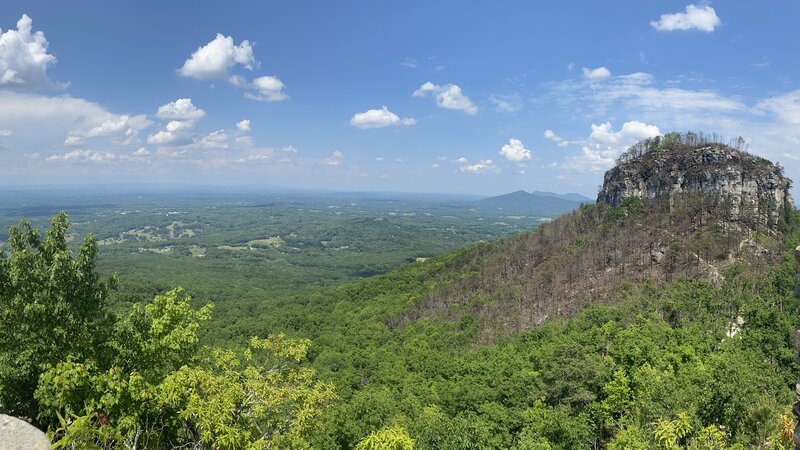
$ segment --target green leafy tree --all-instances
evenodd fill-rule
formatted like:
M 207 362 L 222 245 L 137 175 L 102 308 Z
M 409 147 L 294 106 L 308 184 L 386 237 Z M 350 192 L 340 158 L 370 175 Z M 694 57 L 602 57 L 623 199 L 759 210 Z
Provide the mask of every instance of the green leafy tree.
M 680 412 L 674 420 L 662 419 L 658 420 L 655 425 L 654 435 L 662 449 L 669 450 L 680 450 L 680 443 L 692 432 L 692 425 L 688 414 Z
M 655 444 L 651 438 L 650 433 L 637 426 L 630 426 L 617 433 L 608 445 L 608 450 L 648 450 L 655 447 Z
M 724 432 L 715 426 L 709 426 L 700 430 L 697 437 L 692 440 L 689 445 L 688 448 L 692 450 L 721 450 L 729 448 L 727 445 L 727 438 Z
M 188 446 L 195 448 L 309 448 L 306 437 L 319 426 L 319 417 L 335 398 L 332 386 L 315 380 L 315 371 L 303 366 L 310 341 L 292 340 L 280 334 L 263 339 L 253 338 L 241 356 L 223 349 L 208 349 L 208 356 L 198 362 L 194 352 L 199 325 L 210 317 L 210 305 L 195 311 L 189 307 L 190 298 L 177 289 L 156 298 L 145 306 L 134 305 L 131 313 L 117 325 L 114 346 L 117 350 L 114 366 L 104 371 L 92 362 L 83 363 L 70 359 L 53 367 L 42 375 L 36 397 L 42 405 L 57 416 L 59 425 L 52 433 L 58 446 L 77 448 L 158 448 Z
M 633 405 L 633 395 L 630 388 L 630 381 L 626 374 L 623 370 L 616 370 L 612 380 L 603 386 L 603 391 L 606 397 L 601 404 L 601 410 L 605 419 L 612 425 L 618 425 L 621 418 L 626 415 Z
M 523 414 L 524 427 L 518 437 L 516 448 L 523 449 L 531 448 L 540 449 L 550 448 L 557 449 L 590 448 L 593 440 L 590 421 L 585 413 L 575 415 L 566 407 L 553 408 L 548 406 L 541 400 L 536 400 L 532 407 L 527 409 Z
M 164 294 L 155 296 L 152 302 L 145 304 L 134 304 L 129 314 L 116 323 L 112 346 L 115 352 L 115 366 L 127 372 L 138 371 L 149 381 L 157 381 L 178 369 L 195 361 L 199 346 L 198 332 L 202 324 L 210 319 L 214 304 L 208 304 L 197 310 L 190 306 L 191 298 L 185 294 L 183 288 L 176 288 Z
M 62 444 L 89 443 L 107 448 L 123 442 L 129 447 L 145 442 L 167 442 L 176 439 L 177 418 L 160 409 L 157 401 L 161 393 L 160 386 L 165 377 L 183 367 L 195 362 L 199 328 L 209 317 L 213 305 L 206 305 L 197 312 L 189 306 L 191 299 L 179 288 L 156 297 L 146 305 L 134 305 L 128 315 L 116 323 L 110 347 L 114 350 L 113 359 L 108 367 L 102 367 L 93 361 L 81 361 L 72 355 L 62 362 L 48 368 L 41 376 L 35 396 L 42 407 L 39 417 L 41 424 L 51 424 L 67 420 L 69 424 L 54 435 Z M 155 427 L 166 422 L 172 425 L 157 431 Z
M 410 438 L 405 429 L 400 427 L 389 427 L 378 430 L 372 433 L 357 444 L 355 450 L 413 450 L 414 446 L 414 440 Z
M 316 381 L 314 370 L 300 365 L 306 358 L 310 340 L 291 340 L 281 334 L 270 336 L 266 339 L 252 338 L 249 349 L 245 350 L 241 358 L 231 351 L 214 349 L 206 364 L 198 367 L 185 366 L 167 377 L 162 384 L 160 401 L 165 407 L 178 410 L 186 434 L 195 447 L 204 445 L 214 448 L 267 448 L 300 449 L 310 448 L 307 438 L 310 432 L 319 431 L 321 415 L 336 398 L 332 385 Z
M 93 235 L 87 236 L 74 254 L 68 247 L 66 235 L 69 224 L 66 213 L 62 212 L 51 219 L 51 226 L 44 239 L 28 222 L 24 221 L 9 230 L 8 244 L 11 254 L 5 255 L 0 250 L 0 406 L 15 415 L 35 419 L 39 412 L 33 396 L 39 376 L 46 365 L 53 365 L 70 355 L 82 361 L 98 361 L 103 359 L 107 349 L 106 342 L 112 323 L 104 307 L 114 282 L 113 278 L 102 280 L 95 271 L 97 245 Z

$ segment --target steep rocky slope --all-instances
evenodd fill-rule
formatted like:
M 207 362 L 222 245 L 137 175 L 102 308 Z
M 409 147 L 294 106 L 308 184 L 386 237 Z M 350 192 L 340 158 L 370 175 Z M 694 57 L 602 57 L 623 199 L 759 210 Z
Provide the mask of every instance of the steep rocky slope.
M 591 303 L 613 304 L 623 295 L 628 284 L 658 288 L 661 284 L 680 278 L 704 279 L 716 285 L 738 271 L 757 272 L 771 266 L 783 241 L 782 231 L 793 205 L 789 191 L 791 181 L 784 176 L 780 167 L 733 147 L 686 134 L 644 141 L 631 148 L 606 175 L 596 205 L 586 205 L 524 235 L 464 250 L 453 266 L 441 272 L 431 291 L 406 314 L 404 320 L 411 321 L 426 317 L 441 318 L 458 321 L 467 316 L 478 316 L 483 324 L 482 337 L 490 342 L 500 335 L 524 330 L 548 320 L 571 318 Z

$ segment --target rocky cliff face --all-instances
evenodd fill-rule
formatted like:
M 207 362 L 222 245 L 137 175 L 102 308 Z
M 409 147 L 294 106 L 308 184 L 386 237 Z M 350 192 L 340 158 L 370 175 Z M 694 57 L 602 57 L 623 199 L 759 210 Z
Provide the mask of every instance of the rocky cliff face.
M 623 199 L 631 197 L 661 201 L 671 210 L 694 194 L 701 193 L 714 200 L 708 204 L 716 208 L 724 206 L 729 220 L 764 226 L 774 230 L 784 216 L 785 207 L 794 205 L 789 192 L 791 181 L 783 175 L 781 168 L 764 159 L 722 144 L 692 144 L 678 143 L 667 147 L 657 140 L 642 143 L 624 155 L 617 166 L 605 173 L 603 188 L 599 191 L 597 201 L 599 205 L 619 206 Z

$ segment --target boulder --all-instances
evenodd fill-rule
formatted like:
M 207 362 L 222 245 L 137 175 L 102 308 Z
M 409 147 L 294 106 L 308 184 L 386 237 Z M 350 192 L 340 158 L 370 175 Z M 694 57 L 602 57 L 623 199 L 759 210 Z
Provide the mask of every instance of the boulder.
M 0 450 L 51 450 L 50 442 L 46 434 L 32 425 L 20 419 L 8 415 L 0 414 Z

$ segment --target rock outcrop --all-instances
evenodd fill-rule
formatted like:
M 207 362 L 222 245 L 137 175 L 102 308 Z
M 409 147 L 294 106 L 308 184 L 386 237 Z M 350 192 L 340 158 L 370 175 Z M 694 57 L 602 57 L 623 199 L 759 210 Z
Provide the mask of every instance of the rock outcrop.
M 49 450 L 51 447 L 49 440 L 43 432 L 30 424 L 20 419 L 8 415 L 0 414 L 0 450 Z
M 606 172 L 603 186 L 598 194 L 597 203 L 618 207 L 626 197 L 636 197 L 664 202 L 671 210 L 694 193 L 702 193 L 711 208 L 724 207 L 728 220 L 764 226 L 774 230 L 784 216 L 786 208 L 794 205 L 789 190 L 792 181 L 783 175 L 783 169 L 767 160 L 723 144 L 715 143 L 687 141 L 685 135 L 665 144 L 666 139 L 653 139 L 638 144 L 621 157 L 617 166 Z

